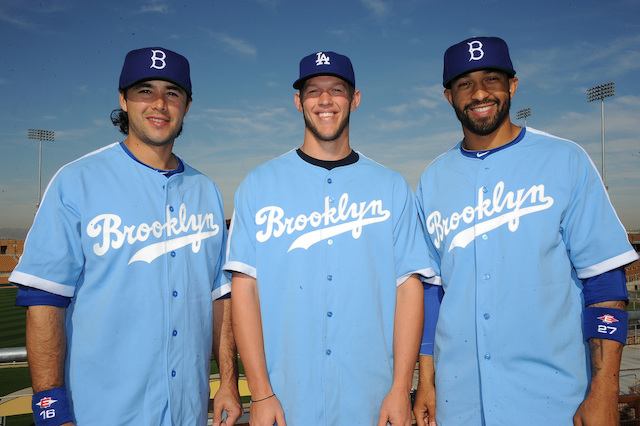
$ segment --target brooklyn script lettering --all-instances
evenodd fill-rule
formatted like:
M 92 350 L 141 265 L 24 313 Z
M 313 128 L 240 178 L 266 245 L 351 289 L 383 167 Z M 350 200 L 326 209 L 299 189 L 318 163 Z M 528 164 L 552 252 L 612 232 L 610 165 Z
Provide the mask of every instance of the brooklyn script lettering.
M 477 206 L 467 206 L 460 212 L 454 212 L 447 218 L 443 218 L 440 211 L 434 211 L 428 216 L 426 223 L 429 234 L 435 236 L 433 243 L 439 249 L 445 237 L 457 230 L 461 223 L 469 224 L 477 222 L 474 226 L 461 231 L 452 238 L 448 251 L 450 251 L 456 247 L 465 247 L 478 236 L 506 224 L 511 232 L 515 232 L 519 226 L 521 216 L 545 210 L 551 207 L 554 202 L 553 198 L 544 194 L 545 189 L 544 185 L 535 185 L 527 189 L 520 189 L 504 193 L 505 185 L 501 180 L 494 189 L 492 198 L 485 199 L 482 188 L 478 190 L 478 201 Z M 498 214 L 502 215 L 492 217 Z
M 93 245 L 93 250 L 96 255 L 101 256 L 108 252 L 111 248 L 118 249 L 126 242 L 131 245 L 138 241 L 143 242 L 152 236 L 157 239 L 161 238 L 166 233 L 167 240 L 152 244 L 140 250 L 130 259 L 129 264 L 138 261 L 144 261 L 150 263 L 163 254 L 186 246 L 191 244 L 193 253 L 197 253 L 200 249 L 202 240 L 212 237 L 219 233 L 219 227 L 215 222 L 213 213 L 200 214 L 187 216 L 187 209 L 184 203 L 179 208 L 178 217 L 172 217 L 169 205 L 166 209 L 166 223 L 156 221 L 151 224 L 142 223 L 137 226 L 122 226 L 122 219 L 116 214 L 105 214 L 99 215 L 89 222 L 86 229 L 88 236 L 92 238 L 97 238 L 101 236 L 101 241 Z
M 256 239 L 260 242 L 264 242 L 273 237 L 278 238 L 285 233 L 304 232 L 308 226 L 321 229 L 314 229 L 298 237 L 289 248 L 288 251 L 298 248 L 307 249 L 317 242 L 348 232 L 356 239 L 360 237 L 363 227 L 371 224 L 386 221 L 390 216 L 390 212 L 383 209 L 382 200 L 373 200 L 369 202 L 349 203 L 349 197 L 347 193 L 343 193 L 339 200 L 337 208 L 331 206 L 331 197 L 324 197 L 324 212 L 312 212 L 308 215 L 302 214 L 295 217 L 286 217 L 283 209 L 276 206 L 268 206 L 261 209 L 256 213 L 255 222 L 258 226 L 264 225 L 264 229 L 257 232 Z

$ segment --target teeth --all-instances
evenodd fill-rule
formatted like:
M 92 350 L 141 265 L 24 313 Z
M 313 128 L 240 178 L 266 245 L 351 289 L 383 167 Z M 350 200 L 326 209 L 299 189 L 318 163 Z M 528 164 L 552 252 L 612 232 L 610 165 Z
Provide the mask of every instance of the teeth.
M 483 112 L 487 111 L 493 107 L 491 106 L 487 106 L 485 107 L 473 108 L 473 110 L 479 112 Z
M 149 120 L 161 123 L 162 122 L 166 121 L 164 120 L 154 118 L 150 118 Z
M 334 115 L 333 113 L 319 113 L 319 117 L 330 117 Z

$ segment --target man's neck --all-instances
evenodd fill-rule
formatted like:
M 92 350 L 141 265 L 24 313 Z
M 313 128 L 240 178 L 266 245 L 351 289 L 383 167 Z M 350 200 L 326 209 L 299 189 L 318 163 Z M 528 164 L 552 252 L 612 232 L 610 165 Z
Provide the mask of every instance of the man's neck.
M 505 122 L 497 129 L 489 135 L 479 135 L 468 130 L 467 128 L 463 127 L 464 138 L 463 143 L 463 148 L 470 151 L 482 151 L 497 148 L 513 141 L 518 135 L 521 129 L 520 127 L 510 122 L 510 120 L 505 120 Z
M 348 156 L 352 150 L 349 143 L 348 131 L 345 131 L 338 139 L 331 141 L 326 141 L 318 140 L 312 133 L 307 130 L 305 133 L 305 139 L 301 149 L 302 152 L 313 158 L 324 161 L 335 161 L 340 160 Z
M 154 146 L 143 142 L 131 137 L 131 135 L 125 139 L 124 143 L 133 155 L 141 162 L 153 168 L 163 170 L 172 170 L 178 167 L 177 159 L 172 152 L 173 142 L 171 142 L 161 146 Z

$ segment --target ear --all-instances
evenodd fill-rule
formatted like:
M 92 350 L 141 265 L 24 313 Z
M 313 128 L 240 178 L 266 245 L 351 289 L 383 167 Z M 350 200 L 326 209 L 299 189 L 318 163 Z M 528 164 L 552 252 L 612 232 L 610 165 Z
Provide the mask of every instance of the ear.
M 361 93 L 359 90 L 355 90 L 350 104 L 350 111 L 355 111 L 359 105 L 361 98 Z
M 295 104 L 297 109 L 302 113 L 303 113 L 303 109 L 302 102 L 300 96 L 300 92 L 296 92 L 294 96 L 294 102 Z
M 190 98 L 187 103 L 185 111 L 185 116 L 189 110 L 192 100 L 191 98 Z
M 517 77 L 513 77 L 509 79 L 509 89 L 510 97 L 513 98 L 518 86 L 518 79 Z
M 451 89 L 445 89 L 444 92 L 444 96 L 448 101 L 451 105 L 452 106 L 453 106 L 453 102 Z
M 119 95 L 119 102 L 122 110 L 126 112 L 127 112 L 127 105 L 124 92 L 120 90 Z

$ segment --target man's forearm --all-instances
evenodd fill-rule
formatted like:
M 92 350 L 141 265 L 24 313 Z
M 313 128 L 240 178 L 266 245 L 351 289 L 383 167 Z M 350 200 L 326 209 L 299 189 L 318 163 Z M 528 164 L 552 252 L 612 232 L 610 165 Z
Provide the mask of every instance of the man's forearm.
M 65 309 L 52 306 L 31 306 L 27 308 L 26 323 L 26 341 L 28 361 L 34 393 L 58 387 L 65 386 L 65 373 L 64 373 L 66 350 L 65 319 Z
M 234 273 L 232 281 L 233 294 L 232 299 L 232 322 L 234 334 L 243 364 L 249 387 L 254 400 L 265 398 L 273 393 L 268 377 L 264 349 L 259 298 L 257 290 L 257 283 L 255 279 L 240 273 Z
M 394 385 L 400 385 L 409 392 L 412 384 L 413 373 L 418 356 L 422 333 L 424 316 L 423 293 L 423 287 L 417 276 L 412 276 L 398 288 L 394 330 Z
M 213 338 L 213 354 L 219 369 L 221 384 L 229 384 L 237 386 L 238 376 L 238 363 L 236 345 L 232 330 L 231 319 L 231 299 L 221 299 L 213 302 L 214 327 Z

